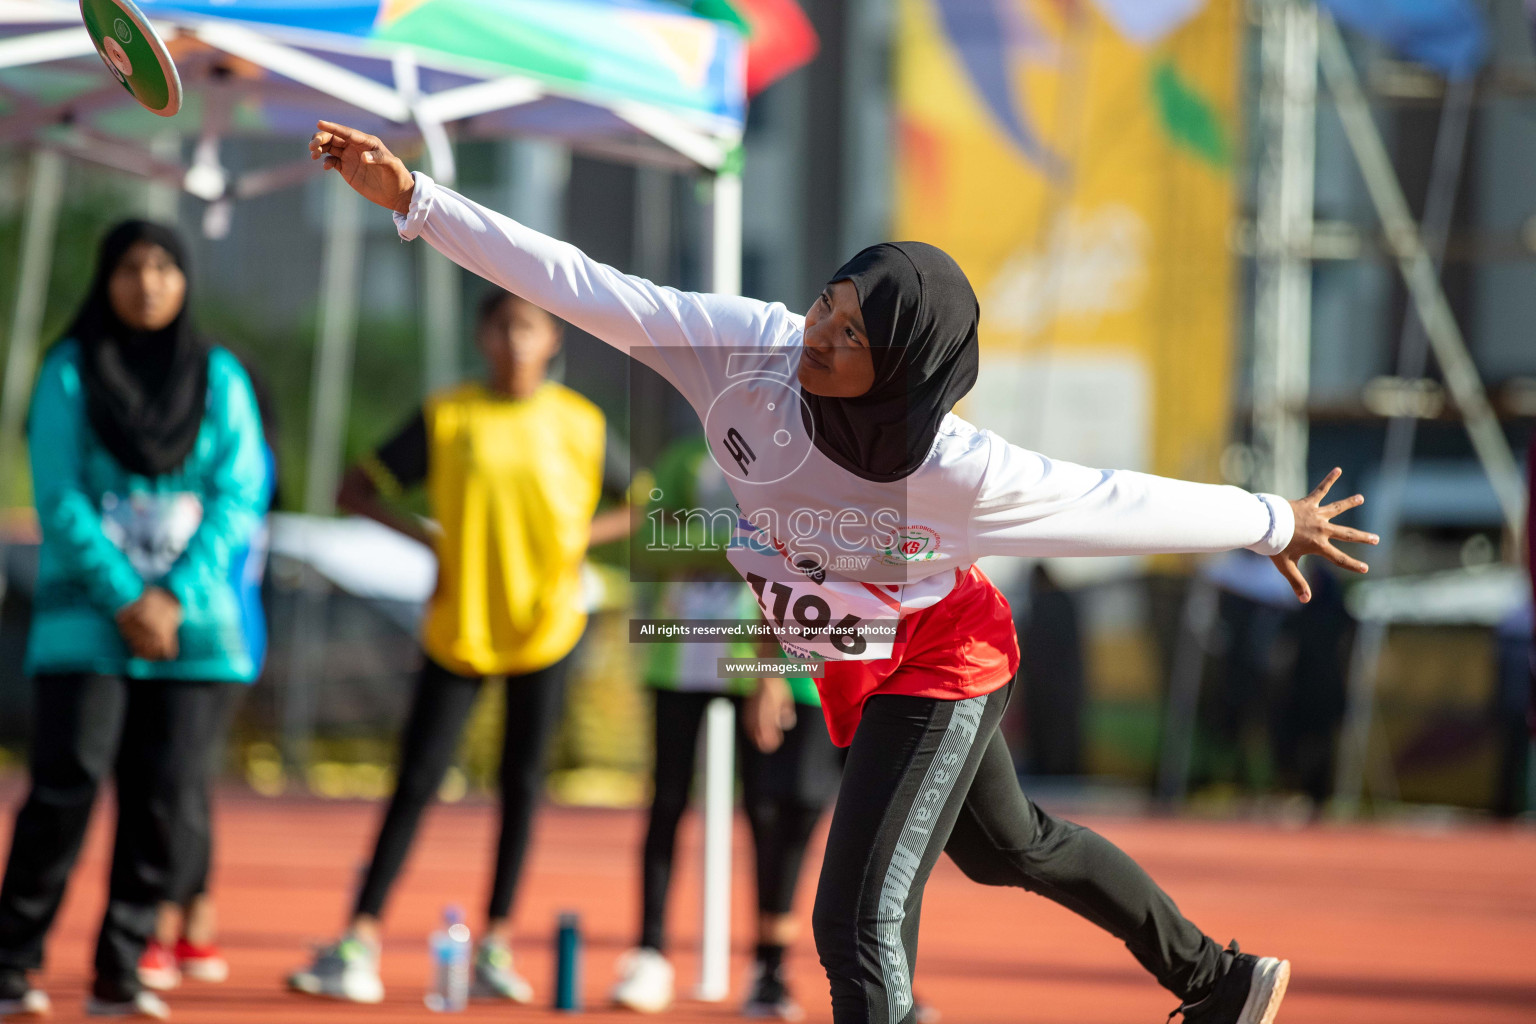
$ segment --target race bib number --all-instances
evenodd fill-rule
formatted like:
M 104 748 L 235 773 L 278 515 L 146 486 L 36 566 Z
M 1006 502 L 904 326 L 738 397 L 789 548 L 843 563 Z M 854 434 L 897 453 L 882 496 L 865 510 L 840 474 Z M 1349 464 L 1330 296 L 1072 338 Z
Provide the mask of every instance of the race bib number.
M 879 660 L 891 657 L 901 606 L 899 589 L 832 577 L 818 570 L 803 571 L 792 564 L 786 551 L 767 533 L 741 519 L 727 557 L 751 587 L 764 616 L 787 655 L 803 659 L 842 660 Z
M 103 495 L 101 509 L 103 534 L 122 551 L 143 580 L 152 583 L 162 579 L 185 550 L 202 520 L 203 508 L 199 499 L 189 492 L 160 494 L 138 493 L 126 497 L 110 494 Z

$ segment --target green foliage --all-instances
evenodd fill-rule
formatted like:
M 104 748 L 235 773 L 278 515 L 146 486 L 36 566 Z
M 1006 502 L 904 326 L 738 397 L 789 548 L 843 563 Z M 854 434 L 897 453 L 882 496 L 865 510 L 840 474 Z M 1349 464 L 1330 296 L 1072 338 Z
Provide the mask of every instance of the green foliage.
M 195 310 L 200 328 L 209 338 L 232 348 L 248 361 L 263 378 L 276 408 L 281 508 L 294 511 L 303 508 L 309 437 L 312 365 L 318 329 L 318 315 L 312 312 L 295 329 L 276 329 L 264 323 L 260 310 L 241 306 L 213 295 L 198 302 Z M 420 402 L 419 349 L 414 322 L 364 317 L 359 324 L 346 433 L 346 455 L 350 461 L 373 449 L 400 427 Z
M 97 244 L 108 228 L 122 218 L 128 191 L 124 186 L 101 181 L 92 176 L 72 176 L 60 215 L 40 337 L 39 364 L 45 351 L 66 329 L 87 292 L 94 269 Z M 0 318 L 4 356 L 9 356 L 10 334 L 20 267 L 26 187 L 26 161 L 12 160 L 15 205 L 0 212 Z M 30 479 L 25 459 L 17 459 L 13 466 L 14 477 L 0 482 L 0 506 L 18 507 L 31 503 Z

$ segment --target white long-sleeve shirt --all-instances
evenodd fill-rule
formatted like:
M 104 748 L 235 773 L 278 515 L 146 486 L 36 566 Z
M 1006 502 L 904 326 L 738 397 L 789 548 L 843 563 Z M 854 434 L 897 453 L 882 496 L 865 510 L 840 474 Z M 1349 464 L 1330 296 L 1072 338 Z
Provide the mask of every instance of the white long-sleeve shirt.
M 1212 552 L 1243 547 L 1271 556 L 1288 546 L 1295 525 L 1290 505 L 1281 497 L 1121 470 L 1094 470 L 1027 451 L 952 414 L 945 417 L 926 461 L 907 478 L 886 484 L 865 480 L 833 464 L 814 447 L 803 418 L 797 373 L 805 320 L 779 304 L 732 296 L 684 292 L 621 273 L 574 248 L 491 211 L 418 174 L 409 212 L 395 217 L 402 239 L 422 238 L 455 262 L 651 366 L 677 387 L 702 419 L 712 454 L 727 475 L 741 512 L 730 560 L 756 590 L 770 619 L 810 625 L 843 624 L 849 629 L 931 606 L 945 597 L 977 559 L 985 555 L 1048 556 Z M 841 638 L 808 638 L 796 653 L 860 660 L 888 657 L 890 642 L 844 633 Z

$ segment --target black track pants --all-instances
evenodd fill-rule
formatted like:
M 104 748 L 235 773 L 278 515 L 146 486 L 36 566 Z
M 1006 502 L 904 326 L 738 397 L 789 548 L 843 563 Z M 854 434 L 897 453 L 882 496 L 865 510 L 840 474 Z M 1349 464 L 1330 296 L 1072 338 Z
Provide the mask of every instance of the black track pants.
M 92 674 L 40 675 L 34 682 L 34 727 L 29 758 L 31 789 L 17 817 L 0 897 L 0 968 L 34 970 L 42 965 L 44 940 L 54 920 L 83 841 L 99 784 L 110 775 L 116 783 L 117 819 L 107 903 L 93 962 L 99 982 L 115 992 L 137 992 L 136 963 L 153 930 L 158 903 L 173 893 L 176 852 L 189 814 L 185 802 L 206 791 L 210 748 L 219 733 L 227 684 L 127 678 Z
M 402 740 L 397 785 L 386 812 L 354 913 L 380 917 L 390 890 L 403 865 L 426 807 L 432 802 L 450 765 L 484 677 L 462 677 L 426 658 Z M 551 666 L 527 674 L 506 677 L 506 707 L 500 776 L 501 825 L 488 916 L 496 920 L 509 916 L 530 836 L 532 821 L 539 797 L 549 748 L 564 706 L 565 683 L 572 656 L 568 655 Z
M 903 1024 L 911 1019 L 913 975 L 923 887 L 942 850 L 971 878 L 984 884 L 1017 886 L 1048 897 L 1116 935 L 1158 980 L 1182 999 L 1200 998 L 1216 982 L 1221 949 L 1181 915 L 1174 904 L 1128 856 L 1091 830 L 1047 816 L 1020 792 L 1012 761 L 997 728 L 1012 685 L 989 695 L 958 701 L 880 694 L 868 699 L 849 754 L 825 853 L 814 915 L 816 946 L 831 983 L 834 1021 L 838 1024 Z
M 798 705 L 796 726 L 785 732 L 781 747 L 765 755 L 750 743 L 741 727 L 741 704 L 738 700 L 736 743 L 743 783 L 743 804 L 752 829 L 756 867 L 757 902 L 760 914 L 789 914 L 806 846 L 827 804 L 837 792 L 841 756 L 830 740 L 820 708 Z M 669 891 L 678 825 L 687 808 L 694 777 L 699 728 L 708 705 L 718 695 L 713 692 L 655 690 L 655 748 L 654 793 L 642 855 L 642 919 L 639 945 L 661 950 L 665 948 L 665 908 Z
M 178 828 L 178 838 L 173 849 L 174 859 L 171 888 L 166 901 L 185 907 L 196 897 L 208 893 L 212 866 L 213 833 L 212 822 L 213 789 L 220 775 L 231 723 L 248 687 L 237 683 L 223 683 L 215 686 L 210 724 L 211 734 L 207 746 L 207 769 L 201 778 L 189 776 L 186 781 L 188 789 L 180 798 L 183 819 Z

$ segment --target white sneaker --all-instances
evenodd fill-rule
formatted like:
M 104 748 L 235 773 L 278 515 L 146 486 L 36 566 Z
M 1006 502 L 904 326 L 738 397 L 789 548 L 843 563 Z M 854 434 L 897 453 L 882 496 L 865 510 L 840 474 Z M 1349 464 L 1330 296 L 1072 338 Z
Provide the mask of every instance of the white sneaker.
M 0 1019 L 9 1020 L 46 1017 L 51 1013 L 51 1002 L 46 992 L 39 989 L 28 987 L 25 991 L 13 998 L 0 998 Z
M 86 1016 L 149 1019 L 164 1021 L 170 1018 L 170 1010 L 166 1002 L 153 992 L 146 989 L 138 992 L 130 999 L 119 1001 L 111 1001 L 100 999 L 93 995 L 87 998 L 84 1008 Z
M 618 963 L 619 980 L 612 993 L 613 1003 L 642 1013 L 657 1013 L 665 1010 L 672 1004 L 674 987 L 674 969 L 662 953 L 652 948 L 642 947 L 626 952 Z
M 291 989 L 305 994 L 359 1003 L 378 1003 L 383 1001 L 384 990 L 378 969 L 378 952 L 361 940 L 349 935 L 332 945 L 318 949 L 310 966 L 289 975 L 288 984 Z

